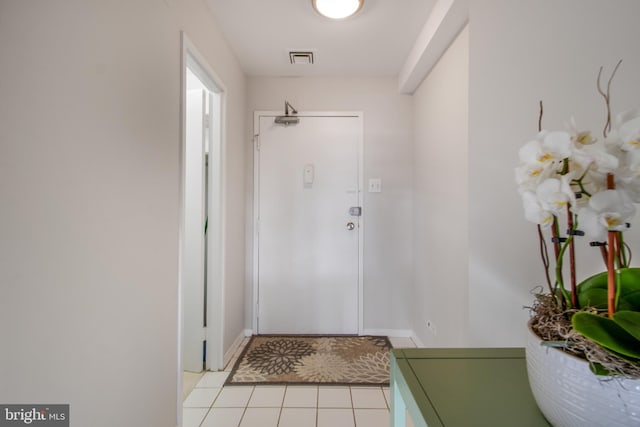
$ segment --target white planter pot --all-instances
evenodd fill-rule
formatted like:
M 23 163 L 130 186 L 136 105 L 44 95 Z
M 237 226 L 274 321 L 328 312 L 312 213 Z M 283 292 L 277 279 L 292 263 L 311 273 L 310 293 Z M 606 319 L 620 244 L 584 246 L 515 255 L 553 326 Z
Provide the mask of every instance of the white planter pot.
M 556 427 L 583 427 L 598 426 L 607 427 L 640 426 L 640 380 L 635 380 L 596 376 L 590 371 L 588 362 L 557 349 L 543 346 L 539 337 L 530 330 L 526 350 L 528 376 L 533 395 L 540 409 L 550 423 Z

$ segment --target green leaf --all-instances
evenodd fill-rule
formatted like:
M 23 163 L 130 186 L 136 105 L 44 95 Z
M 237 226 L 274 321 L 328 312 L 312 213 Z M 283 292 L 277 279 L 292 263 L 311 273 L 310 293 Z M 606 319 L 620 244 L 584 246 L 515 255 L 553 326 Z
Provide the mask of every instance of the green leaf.
M 592 289 L 607 289 L 608 279 L 608 274 L 605 270 L 605 272 L 599 273 L 588 278 L 581 282 L 578 286 L 578 290 L 580 293 L 585 292 Z
M 623 285 L 623 288 L 629 291 L 634 290 L 640 290 L 640 268 L 624 268 L 616 271 Z M 608 275 L 607 270 L 587 278 L 578 285 L 581 291 L 585 291 L 592 288 L 602 288 L 606 289 L 608 283 L 607 279 Z
M 622 311 L 638 311 L 638 305 L 630 302 L 629 299 L 629 295 L 627 294 L 626 296 L 620 299 L 619 304 L 617 308 L 617 310 Z
M 608 306 L 608 293 L 607 289 L 592 288 L 578 294 L 578 301 L 581 308 L 592 307 L 601 310 L 607 310 Z M 636 292 L 626 293 L 619 299 L 618 310 L 640 311 L 640 291 Z
M 640 311 L 640 290 L 634 290 L 629 292 L 624 292 L 621 297 L 621 301 L 623 300 L 627 302 L 628 306 L 626 308 L 621 305 L 617 309 L 621 310 Z
M 595 307 L 599 309 L 607 309 L 607 303 L 608 275 L 606 271 L 592 276 L 586 279 L 578 285 L 577 291 L 579 303 L 581 307 Z M 625 310 L 640 311 L 640 268 L 624 268 L 617 270 L 616 274 L 621 287 L 618 310 Z
M 640 359 L 640 341 L 633 336 L 611 319 L 587 312 L 577 312 L 572 318 L 572 324 L 575 330 L 587 338 L 599 344 L 603 347 L 613 352 L 636 359 Z
M 597 309 L 606 309 L 608 305 L 607 299 L 608 293 L 607 289 L 597 288 L 592 287 L 578 294 L 578 300 L 580 307 L 593 307 Z
M 632 311 L 619 311 L 613 315 L 613 321 L 631 335 L 637 340 L 639 340 L 638 346 L 640 343 L 640 312 Z
M 619 270 L 618 271 L 622 284 L 623 290 L 627 291 L 640 290 L 640 268 L 624 268 Z
M 610 371 L 609 371 L 600 364 L 596 363 L 590 363 L 589 366 L 591 371 L 596 375 L 605 376 L 609 376 L 611 375 Z

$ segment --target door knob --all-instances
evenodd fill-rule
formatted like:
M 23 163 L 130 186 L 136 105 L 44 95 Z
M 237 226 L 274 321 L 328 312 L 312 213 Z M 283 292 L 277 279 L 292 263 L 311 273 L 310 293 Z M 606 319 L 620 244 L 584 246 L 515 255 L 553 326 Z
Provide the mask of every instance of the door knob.
M 354 230 L 355 226 L 356 225 L 352 222 L 348 222 L 346 226 L 347 229 L 350 230 Z

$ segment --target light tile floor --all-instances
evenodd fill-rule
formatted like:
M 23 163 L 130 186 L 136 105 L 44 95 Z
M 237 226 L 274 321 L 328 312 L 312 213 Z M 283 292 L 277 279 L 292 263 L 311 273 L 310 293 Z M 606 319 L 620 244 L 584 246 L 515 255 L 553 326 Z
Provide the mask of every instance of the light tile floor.
M 183 403 L 183 427 L 388 427 L 390 423 L 390 399 L 388 387 L 308 386 L 240 386 L 224 387 L 224 383 L 247 340 L 242 344 L 223 372 L 206 372 Z M 415 347 L 414 342 L 407 338 L 389 338 L 394 347 Z M 407 417 L 407 427 L 414 426 Z
M 196 373 L 184 371 L 182 377 L 183 384 L 182 395 L 182 400 L 184 401 L 195 387 L 202 378 L 204 376 L 204 372 Z

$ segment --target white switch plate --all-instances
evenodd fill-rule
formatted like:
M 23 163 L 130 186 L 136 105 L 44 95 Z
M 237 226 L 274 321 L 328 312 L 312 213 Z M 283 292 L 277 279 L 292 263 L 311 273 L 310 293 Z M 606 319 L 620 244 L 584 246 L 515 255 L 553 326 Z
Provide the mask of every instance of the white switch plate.
M 374 192 L 378 193 L 382 191 L 382 183 L 381 179 L 377 178 L 373 178 L 368 180 L 368 191 L 373 193 Z

